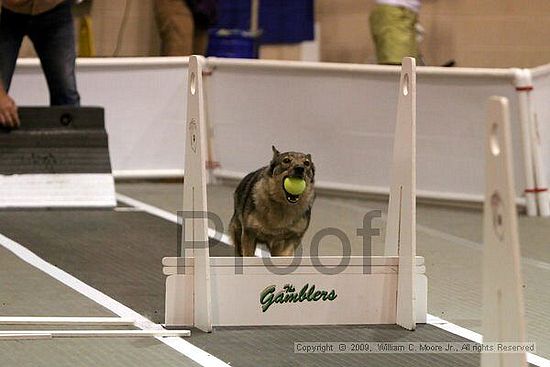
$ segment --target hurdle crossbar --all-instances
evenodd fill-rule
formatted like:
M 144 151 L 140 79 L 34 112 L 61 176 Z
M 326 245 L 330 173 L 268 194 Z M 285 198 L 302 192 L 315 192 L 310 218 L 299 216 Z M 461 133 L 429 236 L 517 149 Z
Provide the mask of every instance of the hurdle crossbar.
M 166 327 L 193 326 L 208 332 L 215 326 L 369 324 L 398 324 L 411 331 L 418 322 L 426 322 L 427 308 L 427 282 L 423 258 L 415 255 L 415 91 L 415 59 L 404 58 L 401 73 L 392 185 L 388 231 L 393 240 L 386 243 L 386 249 L 393 248 L 393 253 L 385 256 L 333 257 L 287 257 L 265 258 L 209 257 L 206 194 L 206 138 L 202 77 L 203 57 L 191 56 L 189 64 L 187 131 L 183 209 L 187 213 L 182 224 L 182 241 L 184 245 L 180 256 L 163 258 L 163 271 L 166 276 Z

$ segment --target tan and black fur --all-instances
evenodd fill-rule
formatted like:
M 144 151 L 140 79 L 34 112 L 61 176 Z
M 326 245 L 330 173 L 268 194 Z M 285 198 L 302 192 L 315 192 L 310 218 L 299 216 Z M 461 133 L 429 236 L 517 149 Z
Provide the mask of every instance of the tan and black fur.
M 273 146 L 273 157 L 269 165 L 261 168 L 247 175 L 239 184 L 234 194 L 234 213 L 230 223 L 229 231 L 235 246 L 237 256 L 254 256 L 257 243 L 265 243 L 268 247 L 272 256 L 292 256 L 296 248 L 301 244 L 301 240 L 309 225 L 314 197 L 314 180 L 315 170 L 310 154 L 291 152 L 281 153 Z M 306 182 L 306 189 L 301 195 L 297 196 L 287 193 L 283 186 L 285 177 L 302 177 Z

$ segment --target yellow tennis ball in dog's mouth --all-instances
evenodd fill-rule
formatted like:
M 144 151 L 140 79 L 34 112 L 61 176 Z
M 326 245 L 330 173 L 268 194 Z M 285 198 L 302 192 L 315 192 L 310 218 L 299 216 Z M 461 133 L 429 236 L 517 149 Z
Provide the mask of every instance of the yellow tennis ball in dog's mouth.
M 305 191 L 306 187 L 306 183 L 304 179 L 296 177 L 287 177 L 284 181 L 284 187 L 286 191 L 290 194 L 295 195 L 300 195 Z

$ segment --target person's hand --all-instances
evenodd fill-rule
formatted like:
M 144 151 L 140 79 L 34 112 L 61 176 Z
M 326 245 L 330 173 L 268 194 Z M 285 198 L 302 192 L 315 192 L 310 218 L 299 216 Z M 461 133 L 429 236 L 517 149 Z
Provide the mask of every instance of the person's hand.
M 0 125 L 5 127 L 12 128 L 18 127 L 20 123 L 18 114 L 17 110 L 17 106 L 11 97 L 5 93 L 0 92 Z

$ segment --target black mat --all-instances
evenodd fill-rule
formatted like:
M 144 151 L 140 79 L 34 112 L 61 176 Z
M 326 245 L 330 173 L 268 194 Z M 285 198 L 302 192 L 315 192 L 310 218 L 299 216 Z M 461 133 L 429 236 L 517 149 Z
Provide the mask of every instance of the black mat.
M 20 128 L 12 130 L 4 128 L 0 129 L 0 174 L 6 175 L 15 174 L 74 173 L 110 173 L 111 169 L 108 146 L 108 139 L 104 124 L 104 112 L 102 108 L 94 107 L 20 107 L 18 111 L 21 122 Z

